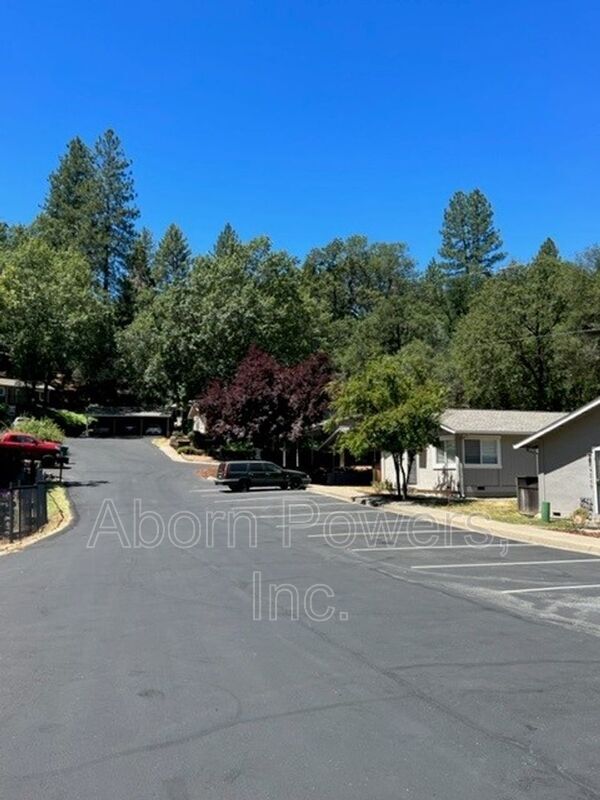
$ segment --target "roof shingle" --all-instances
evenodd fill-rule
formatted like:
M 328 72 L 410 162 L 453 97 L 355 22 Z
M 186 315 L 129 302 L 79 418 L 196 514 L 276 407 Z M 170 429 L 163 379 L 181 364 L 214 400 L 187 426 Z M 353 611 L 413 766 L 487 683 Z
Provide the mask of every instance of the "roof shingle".
M 441 422 L 442 426 L 452 432 L 460 434 L 529 434 L 539 430 L 565 416 L 565 412 L 527 411 L 478 409 L 448 409 L 441 415 Z

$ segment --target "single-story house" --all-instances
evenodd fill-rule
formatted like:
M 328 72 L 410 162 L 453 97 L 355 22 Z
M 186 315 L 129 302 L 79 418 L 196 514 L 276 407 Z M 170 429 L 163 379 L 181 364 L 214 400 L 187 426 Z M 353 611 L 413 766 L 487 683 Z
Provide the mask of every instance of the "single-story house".
M 537 457 L 537 467 L 539 500 L 551 502 L 551 515 L 559 517 L 569 516 L 579 508 L 584 508 L 595 515 L 600 515 L 600 397 L 570 413 L 563 414 L 559 419 L 552 421 L 515 444 L 515 451 L 535 453 Z
M 429 445 L 415 457 L 408 484 L 415 490 L 445 493 L 455 493 L 466 496 L 509 497 L 516 495 L 516 477 L 532 477 L 537 474 L 536 455 L 524 449 L 515 449 L 514 445 L 533 432 L 553 423 L 564 416 L 564 412 L 554 412 L 474 409 L 448 409 L 441 415 L 438 445 Z M 395 471 L 391 455 L 383 453 L 381 466 L 382 480 L 395 484 Z
M 31 399 L 32 387 L 17 379 L 5 377 L 0 377 L 0 403 L 8 405 L 16 413 L 19 407 L 28 403 Z M 38 383 L 33 389 L 34 400 L 39 403 L 43 403 L 45 399 L 46 388 L 49 393 L 55 391 L 53 386 L 45 387 L 43 383 Z

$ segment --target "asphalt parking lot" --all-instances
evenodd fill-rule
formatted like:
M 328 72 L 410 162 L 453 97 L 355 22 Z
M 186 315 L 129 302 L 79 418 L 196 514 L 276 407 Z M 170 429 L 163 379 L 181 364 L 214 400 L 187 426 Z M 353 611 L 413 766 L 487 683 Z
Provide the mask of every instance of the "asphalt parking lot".
M 162 800 L 383 800 L 444 798 L 466 800 L 587 800 L 600 797 L 600 772 L 597 755 L 600 732 L 600 600 L 595 558 L 486 537 L 485 532 L 458 530 L 305 492 L 256 491 L 236 496 L 197 476 L 197 464 L 175 463 L 144 440 L 77 440 L 72 443 L 73 464 L 67 475 L 77 518 L 65 533 L 0 559 L 2 630 L 0 698 L 0 798 L 24 799 Z
M 278 490 L 252 490 L 249 494 L 231 496 L 226 490 L 204 488 L 204 496 L 214 498 L 215 505 L 231 514 L 251 513 L 264 529 L 281 527 L 297 540 L 305 538 L 307 545 L 348 555 L 388 576 L 441 585 L 465 595 L 477 595 L 495 603 L 516 607 L 568 622 L 586 625 L 600 623 L 600 557 L 519 542 L 489 534 L 482 522 L 468 529 L 439 524 L 431 519 L 400 514 L 308 492 L 282 492 Z

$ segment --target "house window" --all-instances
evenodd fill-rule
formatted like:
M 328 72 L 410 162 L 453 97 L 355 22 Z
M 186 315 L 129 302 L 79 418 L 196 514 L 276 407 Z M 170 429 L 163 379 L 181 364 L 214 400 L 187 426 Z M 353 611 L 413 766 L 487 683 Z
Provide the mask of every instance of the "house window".
M 455 466 L 456 460 L 456 447 L 454 439 L 442 439 L 436 449 L 436 467 Z
M 464 438 L 464 463 L 468 466 L 491 467 L 496 467 L 500 466 L 500 450 L 498 438 Z
M 427 467 L 427 448 L 425 448 L 420 452 L 419 457 L 419 468 L 422 469 L 426 469 Z

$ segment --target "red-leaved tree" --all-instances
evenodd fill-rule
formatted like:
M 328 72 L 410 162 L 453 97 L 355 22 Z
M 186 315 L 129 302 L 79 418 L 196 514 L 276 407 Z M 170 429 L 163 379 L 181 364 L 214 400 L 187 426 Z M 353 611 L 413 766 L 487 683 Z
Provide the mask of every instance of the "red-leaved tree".
M 279 447 L 288 442 L 298 442 L 314 424 L 322 420 L 327 406 L 327 385 L 331 378 L 331 367 L 326 354 L 317 353 L 292 367 L 283 365 L 253 344 L 239 365 L 231 381 L 226 384 L 219 381 L 213 382 L 198 402 L 199 409 L 206 416 L 208 434 L 224 442 L 245 442 L 256 448 Z

